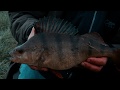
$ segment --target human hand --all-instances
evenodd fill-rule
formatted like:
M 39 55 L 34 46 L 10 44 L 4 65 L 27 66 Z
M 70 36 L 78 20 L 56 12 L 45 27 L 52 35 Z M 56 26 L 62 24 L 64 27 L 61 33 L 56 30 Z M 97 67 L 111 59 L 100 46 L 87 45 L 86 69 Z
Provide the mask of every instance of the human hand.
M 29 35 L 27 40 L 28 40 L 35 35 L 35 28 L 33 27 L 31 31 L 30 35 Z
M 98 58 L 94 57 L 91 57 L 89 58 L 85 61 L 81 63 L 82 66 L 92 71 L 97 72 L 101 71 L 101 70 L 103 67 L 107 62 L 107 57 L 102 57 Z
M 28 35 L 28 40 L 36 34 L 35 29 L 34 27 L 33 27 L 29 36 Z M 32 69 L 37 70 L 48 71 L 48 70 L 49 69 L 45 68 L 38 69 L 38 67 L 30 65 L 29 65 Z

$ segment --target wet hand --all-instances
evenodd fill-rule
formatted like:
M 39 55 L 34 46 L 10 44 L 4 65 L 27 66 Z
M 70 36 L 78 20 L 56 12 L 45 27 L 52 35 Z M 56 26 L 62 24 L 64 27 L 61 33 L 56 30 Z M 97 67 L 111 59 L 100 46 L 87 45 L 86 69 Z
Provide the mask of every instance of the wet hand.
M 89 58 L 85 61 L 81 63 L 82 66 L 92 71 L 97 72 L 101 71 L 101 69 L 102 69 L 105 64 L 106 66 L 107 61 L 107 57 L 102 57 L 98 58 L 94 57 L 91 57 Z

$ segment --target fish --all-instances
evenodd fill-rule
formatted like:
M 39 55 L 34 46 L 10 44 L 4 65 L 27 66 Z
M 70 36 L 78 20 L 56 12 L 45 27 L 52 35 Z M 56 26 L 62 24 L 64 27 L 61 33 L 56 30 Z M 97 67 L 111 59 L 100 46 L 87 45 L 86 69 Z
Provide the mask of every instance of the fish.
M 76 34 L 78 33 L 78 29 L 73 25 L 71 23 L 66 21 L 62 19 L 48 17 L 44 17 L 34 24 L 35 29 L 37 30 L 37 34 L 36 34 L 24 43 L 20 45 L 15 47 L 14 49 L 9 52 L 10 56 L 10 60 L 16 63 L 22 63 L 38 67 L 38 69 L 43 68 L 48 68 L 56 70 L 66 70 L 74 67 L 78 65 L 90 57 L 108 57 L 112 59 L 115 64 L 120 65 L 120 48 L 113 48 L 109 47 L 109 45 L 105 43 L 102 37 L 101 37 L 99 33 L 95 32 L 87 33 L 82 35 Z

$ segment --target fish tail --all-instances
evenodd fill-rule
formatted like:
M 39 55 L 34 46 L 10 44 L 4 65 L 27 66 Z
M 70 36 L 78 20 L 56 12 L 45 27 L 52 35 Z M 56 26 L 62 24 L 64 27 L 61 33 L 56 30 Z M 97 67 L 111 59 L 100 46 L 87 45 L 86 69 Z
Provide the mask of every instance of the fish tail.
M 120 48 L 118 49 L 119 48 L 114 48 L 113 51 L 113 56 L 111 57 L 115 65 L 119 68 L 120 68 Z

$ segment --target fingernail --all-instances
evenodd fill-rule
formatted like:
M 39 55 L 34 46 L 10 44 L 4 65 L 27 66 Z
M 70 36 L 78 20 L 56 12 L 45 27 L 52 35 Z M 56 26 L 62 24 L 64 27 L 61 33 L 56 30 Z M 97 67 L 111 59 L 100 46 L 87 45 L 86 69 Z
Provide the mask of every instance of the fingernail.
M 87 59 L 88 62 L 92 61 L 90 60 L 92 59 Z
M 80 64 L 84 66 L 86 64 L 83 62 Z

